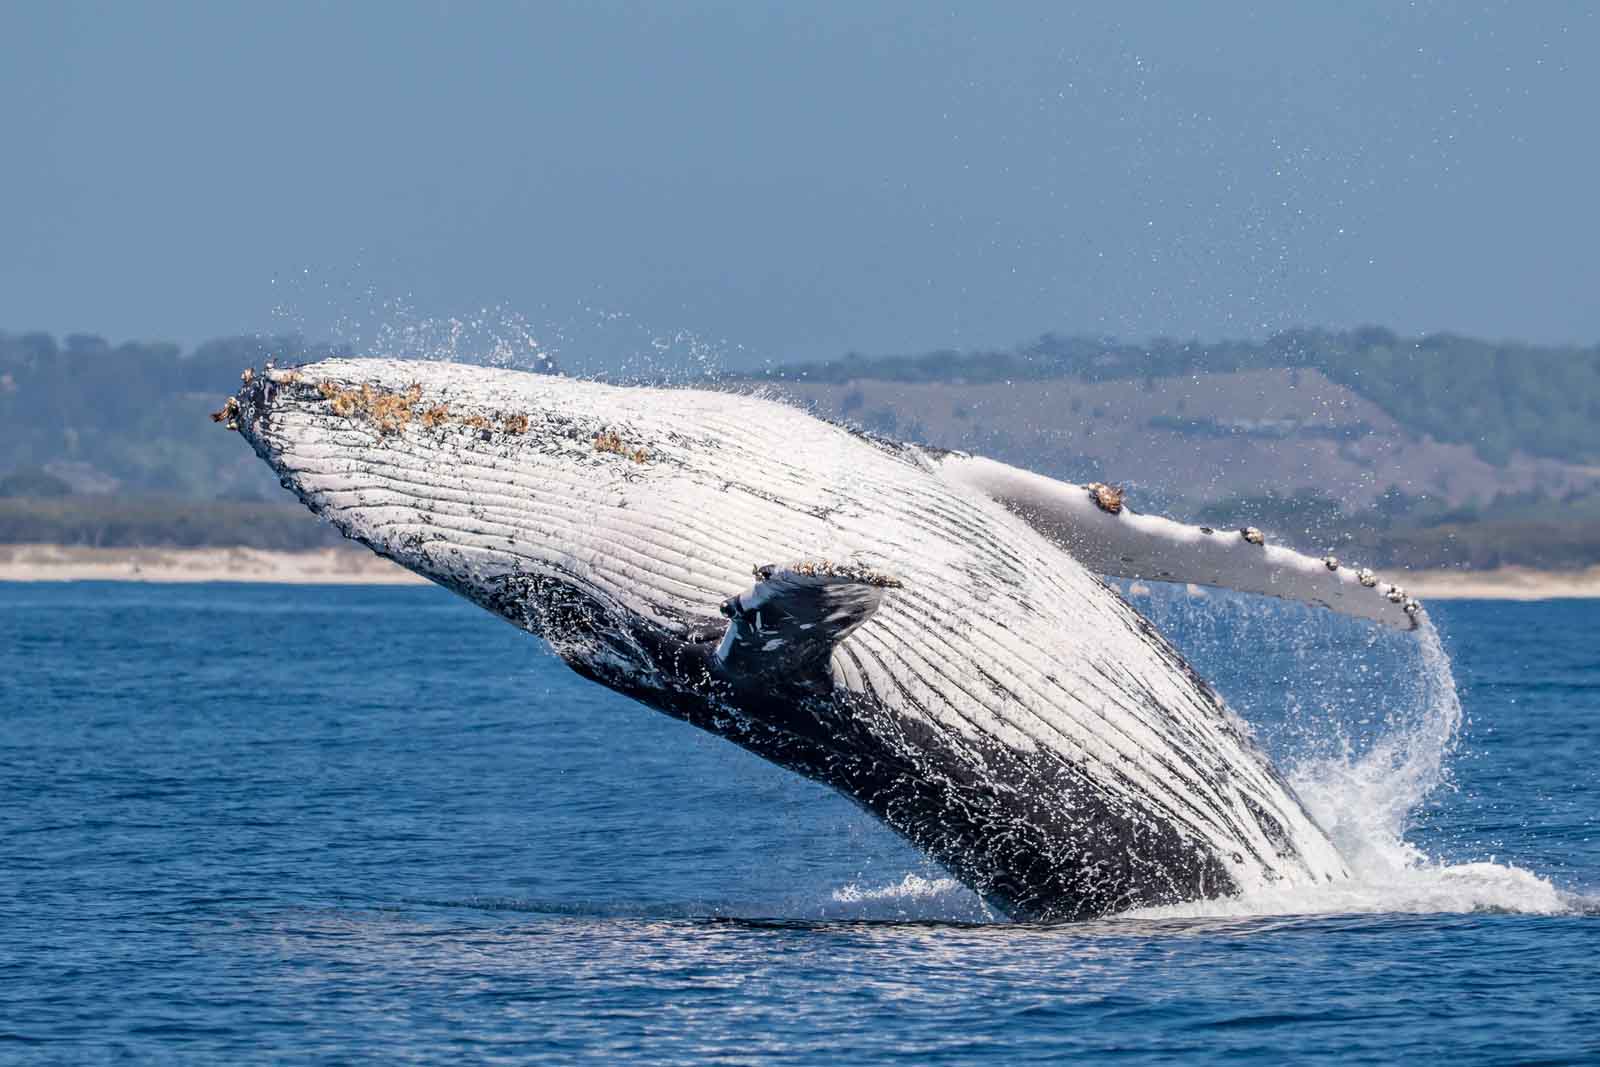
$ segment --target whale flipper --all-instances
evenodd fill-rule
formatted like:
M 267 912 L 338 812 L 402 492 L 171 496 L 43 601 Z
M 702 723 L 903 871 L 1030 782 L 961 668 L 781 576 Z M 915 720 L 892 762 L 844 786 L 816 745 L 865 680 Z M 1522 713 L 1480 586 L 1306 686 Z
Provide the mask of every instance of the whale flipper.
M 724 601 L 719 609 L 730 621 L 714 656 L 719 668 L 731 676 L 799 679 L 824 672 L 833 647 L 870 618 L 879 605 L 886 589 L 900 586 L 898 580 L 880 572 L 856 566 L 843 566 L 821 561 L 804 561 L 785 566 L 767 565 L 755 568 L 756 584 L 748 590 Z
M 1398 586 L 1380 580 L 1368 570 L 1343 564 L 1331 556 L 1319 559 L 1267 542 L 1255 528 L 1223 529 L 1187 525 L 1160 516 L 1137 514 L 1122 505 L 1120 491 L 1104 486 L 1066 483 L 982 457 L 950 453 L 933 458 L 936 471 L 947 480 L 970 487 L 1001 503 L 1097 573 L 1119 577 L 1206 585 L 1317 604 L 1339 613 L 1369 619 L 1399 629 L 1415 629 L 1423 615 L 1421 605 Z

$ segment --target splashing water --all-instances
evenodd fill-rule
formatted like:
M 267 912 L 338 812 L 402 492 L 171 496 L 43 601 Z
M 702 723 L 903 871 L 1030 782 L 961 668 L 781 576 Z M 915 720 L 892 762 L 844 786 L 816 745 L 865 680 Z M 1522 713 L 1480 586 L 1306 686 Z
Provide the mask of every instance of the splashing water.
M 628 384 L 689 384 L 717 380 L 729 358 L 742 363 L 749 357 L 737 342 L 713 338 L 689 326 L 646 323 L 626 312 L 583 301 L 560 309 L 540 304 L 535 312 L 502 303 L 445 311 L 424 310 L 410 294 L 385 293 L 366 280 L 360 263 L 345 267 L 303 268 L 273 280 L 276 298 L 272 314 L 287 333 L 325 335 L 338 348 L 358 356 L 447 361 L 544 372 L 549 371 Z
M 1183 917 L 1361 912 L 1457 912 L 1496 911 L 1549 914 L 1569 911 L 1575 904 L 1545 879 L 1518 867 L 1491 862 L 1451 864 L 1429 855 L 1405 837 L 1418 809 L 1436 789 L 1449 785 L 1448 760 L 1454 751 L 1464 716 L 1447 653 L 1433 624 L 1426 619 L 1415 633 L 1409 672 L 1382 717 L 1379 731 L 1362 752 L 1335 726 L 1337 750 L 1290 760 L 1286 774 L 1304 804 L 1344 856 L 1352 876 L 1348 882 L 1322 886 L 1272 889 L 1231 898 L 1146 909 L 1134 913 L 1144 917 Z
M 993 922 L 1001 918 L 956 879 L 908 872 L 901 880 L 878 886 L 864 886 L 853 882 L 833 890 L 824 904 L 816 910 L 820 919 L 928 921 Z
M 535 322 L 519 311 L 501 305 L 480 308 L 468 315 L 423 315 L 403 300 L 387 300 L 373 330 L 362 330 L 360 322 L 345 320 L 340 323 L 339 337 L 361 355 L 439 360 L 521 370 L 552 371 L 626 384 L 689 384 L 716 380 L 729 343 L 709 339 L 690 329 L 654 330 L 624 314 L 584 306 L 561 320 Z M 593 352 L 609 353 L 609 358 L 596 360 Z
M 1540 876 L 1516 866 L 1492 862 L 1451 863 L 1427 853 L 1405 836 L 1432 793 L 1450 787 L 1449 762 L 1465 718 L 1447 652 L 1430 620 L 1409 635 L 1363 633 L 1359 625 L 1234 595 L 1191 598 L 1177 591 L 1139 604 L 1164 631 L 1176 634 L 1196 660 L 1231 658 L 1241 645 L 1259 645 L 1283 652 L 1294 664 L 1284 677 L 1271 679 L 1285 687 L 1291 720 L 1276 737 L 1280 765 L 1304 804 L 1344 856 L 1352 878 L 1337 884 L 1271 889 L 1234 897 L 1139 909 L 1127 914 L 1139 919 L 1185 919 L 1347 913 L 1442 913 L 1487 911 L 1559 915 L 1585 906 Z M 871 888 L 850 884 L 832 892 L 832 903 L 878 918 L 885 912 L 927 919 L 969 919 L 971 903 L 958 898 L 954 882 L 909 874 L 899 881 Z M 1253 678 L 1247 689 L 1273 688 Z M 1354 673 L 1362 680 L 1353 687 L 1345 676 Z
M 1369 873 L 1401 871 L 1427 861 L 1422 852 L 1403 839 L 1413 813 L 1432 791 L 1447 783 L 1446 759 L 1454 751 L 1463 717 L 1447 654 L 1431 621 L 1425 621 L 1416 633 L 1419 664 L 1411 680 L 1413 692 L 1406 703 L 1387 713 L 1384 730 L 1365 754 L 1307 759 L 1291 768 L 1289 776 L 1299 795 L 1354 869 Z
M 898 882 L 875 888 L 863 888 L 853 882 L 833 891 L 830 896 L 833 902 L 841 904 L 856 904 L 869 901 L 904 900 L 939 896 L 960 892 L 963 888 L 959 882 L 950 878 L 929 878 L 910 871 Z
M 501 306 L 483 307 L 468 315 L 422 316 L 404 300 L 388 300 L 369 331 L 360 320 L 347 317 L 338 321 L 338 337 L 360 354 L 387 357 L 474 363 L 487 366 L 547 372 L 556 368 L 555 349 L 542 342 L 533 323 L 518 311 Z

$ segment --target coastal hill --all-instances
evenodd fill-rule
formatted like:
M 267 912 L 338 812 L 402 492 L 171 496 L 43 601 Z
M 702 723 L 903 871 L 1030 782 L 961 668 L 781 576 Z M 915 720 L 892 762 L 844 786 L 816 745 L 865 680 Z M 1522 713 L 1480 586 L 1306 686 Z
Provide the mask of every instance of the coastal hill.
M 1011 350 L 835 360 L 719 379 L 719 387 L 763 390 L 876 433 L 985 454 L 1073 481 L 1101 480 L 1125 486 L 1134 507 L 1212 524 L 1256 524 L 1299 548 L 1362 552 L 1365 559 L 1421 566 L 1582 566 L 1600 560 L 1600 348 L 1550 348 L 1438 335 L 1413 340 L 1370 327 L 1346 332 L 1292 331 L 1261 342 L 1133 344 L 1049 335 Z M 284 496 L 263 464 L 205 417 L 234 389 L 244 366 L 304 361 L 336 352 L 292 337 L 221 339 L 185 353 L 167 344 L 109 344 L 98 337 L 0 333 L 0 543 L 40 542 L 94 545 L 243 545 L 278 549 L 322 546 L 337 539 Z
M 870 358 L 854 356 L 822 364 L 783 366 L 748 380 L 831 418 L 891 436 L 980 453 L 1074 482 L 1101 481 L 1124 486 L 1134 507 L 1216 525 L 1255 524 L 1304 549 L 1360 550 L 1370 559 L 1416 566 L 1580 566 L 1600 559 L 1600 348 L 1551 348 L 1440 335 L 1408 340 L 1380 327 L 1346 331 L 1292 331 L 1261 342 L 1121 344 L 1114 341 L 1050 336 L 1007 351 Z

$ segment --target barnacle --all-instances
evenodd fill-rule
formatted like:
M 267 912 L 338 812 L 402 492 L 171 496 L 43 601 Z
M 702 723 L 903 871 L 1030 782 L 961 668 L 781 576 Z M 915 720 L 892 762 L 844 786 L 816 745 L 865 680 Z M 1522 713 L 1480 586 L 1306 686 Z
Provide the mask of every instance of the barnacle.
M 325 381 L 318 384 L 319 393 L 329 401 L 330 408 L 335 415 L 346 419 L 361 413 L 375 423 L 382 434 L 398 433 L 413 418 L 415 406 L 421 402 L 422 390 L 420 384 L 414 384 L 403 393 L 376 389 L 368 383 L 356 388 L 345 388 L 331 382 Z
M 240 406 L 236 398 L 230 396 L 225 401 L 221 409 L 215 412 L 211 413 L 210 417 L 213 422 L 222 423 L 226 422 L 229 429 L 237 429 L 236 418 L 240 411 Z
M 596 451 L 620 455 L 636 463 L 643 464 L 649 460 L 650 454 L 645 448 L 629 446 L 617 431 L 605 430 L 595 436 L 593 444 Z
M 1094 502 L 1101 510 L 1113 515 L 1119 514 L 1123 507 L 1124 490 L 1120 487 L 1094 482 L 1085 486 Z

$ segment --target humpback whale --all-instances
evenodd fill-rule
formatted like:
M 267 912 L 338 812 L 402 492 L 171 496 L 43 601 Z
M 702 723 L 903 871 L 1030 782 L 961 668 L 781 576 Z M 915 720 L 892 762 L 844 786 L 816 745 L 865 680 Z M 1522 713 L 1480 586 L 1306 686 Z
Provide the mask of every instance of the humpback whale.
M 1102 575 L 1201 583 L 1296 599 L 1403 629 L 1420 623 L 1421 605 L 1367 571 L 1267 544 L 1258 530 L 1214 530 L 1133 512 L 1111 486 L 1074 486 L 980 457 L 891 441 L 825 422 L 779 400 L 731 392 L 616 386 L 543 374 L 434 362 L 337 358 L 298 367 L 253 371 L 215 417 L 238 431 L 299 499 L 349 537 L 542 638 L 577 673 L 843 793 L 915 844 L 1008 917 L 1047 922 L 1349 876 L 1340 854 L 1221 698 Z

